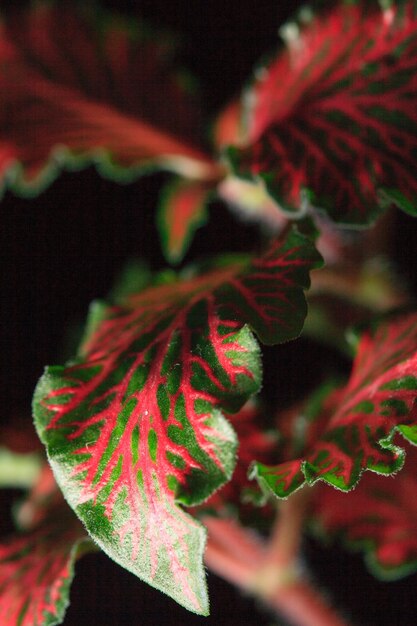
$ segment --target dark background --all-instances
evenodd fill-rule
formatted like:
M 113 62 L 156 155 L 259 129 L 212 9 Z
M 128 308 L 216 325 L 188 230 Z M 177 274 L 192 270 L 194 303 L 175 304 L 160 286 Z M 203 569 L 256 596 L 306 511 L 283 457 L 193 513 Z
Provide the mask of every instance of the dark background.
M 61 362 L 64 330 L 84 317 L 90 300 L 106 295 L 116 274 L 130 257 L 146 257 L 155 269 L 164 266 L 154 225 L 154 209 L 161 184 L 168 178 L 164 175 L 154 175 L 127 186 L 119 186 L 99 178 L 92 168 L 77 174 L 63 174 L 39 199 L 28 201 L 7 194 L 1 205 L 0 250 L 2 269 L 0 278 L 1 298 L 0 321 L 1 396 L 4 422 L 30 417 L 31 394 L 45 364 Z M 171 28 L 180 35 L 182 43 L 181 60 L 199 80 L 208 121 L 237 92 L 248 78 L 255 63 L 276 45 L 278 26 L 302 3 L 274 0 L 147 0 L 134 2 L 109 1 L 101 3 L 127 13 L 137 13 L 155 25 Z M 161 594 L 152 590 L 101 554 L 88 556 L 78 564 L 65 626 L 164 625 L 239 624 L 264 626 L 279 622 L 264 610 L 215 577 L 209 576 L 212 612 L 210 619 L 193 616 Z M 305 557 L 317 582 L 327 590 L 335 605 L 358 626 L 387 625 L 411 626 L 416 623 L 413 613 L 417 575 L 396 583 L 378 583 L 364 570 L 361 557 L 349 555 L 337 549 L 322 549 L 311 539 L 305 539 Z M 336 358 L 329 352 L 323 360 L 322 350 L 304 339 L 266 352 L 265 392 L 271 399 L 284 397 L 287 404 L 298 397 L 300 389 L 313 386 L 327 368 L 335 366 Z M 256 236 L 256 228 L 239 224 L 221 204 L 211 206 L 209 225 L 198 234 L 187 258 L 229 250 L 244 250 L 251 247 Z M 401 276 L 416 288 L 416 224 L 409 218 L 399 215 L 391 249 Z M 3 513 L 3 528 L 9 528 L 9 517 Z M 9 493 L 7 502 L 16 494 Z

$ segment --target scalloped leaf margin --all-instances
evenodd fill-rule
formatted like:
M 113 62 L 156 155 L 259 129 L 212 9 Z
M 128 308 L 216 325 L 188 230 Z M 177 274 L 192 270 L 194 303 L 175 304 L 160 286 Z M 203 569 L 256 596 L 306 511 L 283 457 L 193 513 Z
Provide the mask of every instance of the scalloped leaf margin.
M 295 21 L 283 29 L 286 45 L 267 65 L 258 69 L 254 83 L 244 97 L 246 108 L 241 117 L 247 120 L 245 143 L 229 147 L 227 154 L 232 171 L 239 176 L 263 182 L 279 207 L 292 217 L 305 213 L 311 205 L 324 211 L 339 223 L 361 225 L 371 223 L 386 206 L 394 204 L 412 215 L 417 215 L 417 119 L 415 114 L 417 98 L 417 8 L 413 0 L 409 0 L 381 10 L 377 1 L 356 3 L 339 2 L 336 7 L 328 4 L 317 14 L 303 10 L 304 23 Z
M 345 387 L 335 391 L 327 399 L 326 413 L 316 418 L 323 421 L 313 441 L 309 442 L 298 458 L 288 458 L 282 463 L 275 466 L 267 466 L 256 462 L 251 469 L 251 476 L 259 481 L 263 488 L 279 497 L 286 497 L 306 483 L 311 485 L 320 479 L 343 491 L 348 491 L 356 485 L 365 469 L 387 475 L 396 473 L 403 467 L 405 451 L 394 442 L 395 433 L 399 431 L 410 443 L 417 444 L 417 417 L 415 404 L 417 399 L 417 314 L 410 314 L 390 322 L 381 323 L 378 327 L 363 334 L 360 340 L 350 379 Z
M 34 398 L 35 421 L 40 437 L 45 444 L 57 480 L 67 499 L 94 539 L 111 558 L 191 610 L 203 614 L 208 611 L 202 558 L 206 531 L 178 505 L 198 505 L 230 478 L 235 464 L 235 434 L 219 409 L 234 413 L 259 387 L 261 375 L 258 346 L 248 326 L 252 327 L 262 341 L 270 344 L 285 341 L 298 336 L 307 312 L 303 290 L 309 286 L 309 271 L 322 262 L 311 241 L 294 230 L 287 237 L 274 241 L 263 256 L 219 260 L 217 267 L 203 274 L 149 287 L 113 308 L 98 306 L 93 308 L 88 334 L 77 359 L 66 366 L 48 368 L 39 383 Z
M 3 539 L 0 543 L 0 622 L 8 626 L 53 626 L 62 623 L 69 603 L 69 592 L 74 573 L 74 566 L 77 559 L 91 548 L 91 542 L 82 526 L 65 502 L 56 484 L 49 466 L 45 463 L 30 493 L 20 505 L 17 511 L 17 519 L 20 529 L 18 533 Z
M 369 472 L 348 496 L 325 485 L 320 485 L 312 503 L 313 507 L 312 529 L 323 541 L 328 542 L 329 537 L 341 538 L 347 548 L 356 551 L 360 550 L 364 552 L 367 566 L 376 577 L 383 580 L 397 580 L 417 570 L 417 504 L 414 495 L 416 488 L 416 477 L 415 470 L 417 458 L 417 448 L 407 445 L 405 466 L 399 474 L 389 478 Z
M 34 196 L 50 185 L 63 168 L 75 171 L 94 164 L 99 173 L 120 182 L 130 182 L 151 169 L 167 169 L 195 178 L 216 176 L 217 166 L 200 147 L 201 112 L 181 73 L 172 69 L 172 38 L 165 33 L 151 33 L 146 25 L 77 3 L 60 5 L 43 0 L 32 4 L 29 9 L 6 14 L 0 25 L 0 188 L 9 188 L 23 196 Z

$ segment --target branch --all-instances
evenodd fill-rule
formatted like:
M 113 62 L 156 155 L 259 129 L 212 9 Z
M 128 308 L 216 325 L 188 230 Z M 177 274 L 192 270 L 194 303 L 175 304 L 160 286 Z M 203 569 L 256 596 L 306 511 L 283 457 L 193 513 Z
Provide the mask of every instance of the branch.
M 302 490 L 283 503 L 269 543 L 264 542 L 253 533 L 241 527 L 234 520 L 226 519 L 205 518 L 204 522 L 209 532 L 209 538 L 205 556 L 206 565 L 218 575 L 232 584 L 262 600 L 265 604 L 297 626 L 348 626 L 345 622 L 303 575 L 298 565 L 299 546 L 304 512 L 308 496 Z

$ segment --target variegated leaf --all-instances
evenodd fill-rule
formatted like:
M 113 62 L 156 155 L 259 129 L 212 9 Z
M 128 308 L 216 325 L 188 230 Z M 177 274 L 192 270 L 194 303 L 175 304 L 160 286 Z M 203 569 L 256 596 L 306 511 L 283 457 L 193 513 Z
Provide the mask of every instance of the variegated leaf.
M 270 430 L 265 431 L 262 426 L 262 414 L 257 404 L 252 400 L 243 406 L 238 413 L 228 416 L 230 421 L 236 432 L 239 443 L 236 466 L 231 480 L 205 502 L 193 511 L 198 517 L 210 515 L 218 516 L 226 513 L 240 516 L 247 505 L 264 499 L 259 497 L 259 489 L 253 489 L 253 484 L 248 478 L 248 468 L 254 458 L 261 459 L 264 463 L 271 462 L 277 446 L 277 440 L 276 433 Z M 259 515 L 259 509 L 255 512 Z
M 37 387 L 34 404 L 38 432 L 46 446 L 57 479 L 68 500 L 97 543 L 116 561 L 193 611 L 207 613 L 207 604 L 202 557 L 205 539 L 205 530 L 179 506 L 199 504 L 231 477 L 235 461 L 235 435 L 219 409 L 235 412 L 260 385 L 259 348 L 246 323 L 268 344 L 291 339 L 300 332 L 306 310 L 303 288 L 309 285 L 309 270 L 319 264 L 319 256 L 310 242 L 294 230 L 286 239 L 274 242 L 262 257 L 219 261 L 217 268 L 202 274 L 154 286 L 126 299 L 122 305 L 113 308 L 95 307 L 89 332 L 78 359 L 64 367 L 49 367 Z
M 417 314 L 411 314 L 389 322 L 382 323 L 376 330 L 364 333 L 359 344 L 350 379 L 346 386 L 333 392 L 325 399 L 305 433 L 308 437 L 293 457 L 287 454 L 283 463 L 270 467 L 258 463 L 254 465 L 252 472 L 264 487 L 280 497 L 286 497 L 306 482 L 312 484 L 320 479 L 346 492 L 354 487 L 365 470 L 370 470 L 382 474 L 391 474 L 401 469 L 404 461 L 404 450 L 392 441 L 396 430 L 412 443 L 417 443 L 417 415 L 415 405 L 417 397 Z M 298 428 L 302 423 L 305 432 L 306 428 L 301 412 Z
M 242 114 L 247 122 L 245 144 L 240 143 L 229 150 L 229 159 L 233 170 L 240 176 L 262 181 L 279 206 L 290 214 L 301 213 L 312 205 L 328 212 L 335 221 L 350 224 L 363 224 L 372 221 L 381 209 L 392 203 L 413 215 L 417 214 L 417 71 L 417 8 L 414 0 L 397 3 L 382 11 L 377 1 L 352 3 L 346 0 L 334 4 L 325 2 L 328 9 L 315 15 L 305 9 L 301 14 L 302 20 L 288 25 L 283 30 L 287 45 L 267 65 L 258 69 L 254 83 L 245 97 L 246 109 Z
M 52 181 L 62 167 L 79 168 L 94 163 L 100 172 L 121 181 L 130 181 L 151 167 L 160 167 L 182 173 L 190 177 L 212 177 L 218 169 L 199 147 L 200 119 L 199 107 L 187 91 L 184 73 L 172 71 L 172 44 L 166 33 L 154 34 L 141 24 L 74 3 L 73 8 L 67 3 L 56 4 L 45 1 L 34 3 L 30 10 L 14 12 L 0 23 L 0 184 L 8 186 L 20 194 L 33 195 Z
M 417 502 L 414 497 L 417 479 L 416 467 L 417 459 L 417 448 L 407 445 L 405 466 L 399 474 L 394 477 L 387 477 L 371 473 L 365 475 L 357 488 L 347 495 L 323 485 L 315 493 L 313 501 L 314 526 L 319 529 L 319 535 L 325 539 L 330 535 L 339 534 L 348 547 L 365 551 L 368 566 L 375 575 L 384 579 L 397 579 L 417 569 Z
M 66 609 L 69 603 L 69 591 L 74 573 L 74 563 L 87 539 L 84 529 L 65 502 L 57 487 L 50 468 L 45 465 L 40 477 L 28 499 L 20 506 L 18 519 L 22 527 L 22 532 L 0 540 L 0 623 L 5 626 L 52 626 L 62 623 Z
M 195 231 L 207 221 L 207 210 L 206 206 L 210 189 L 207 185 L 199 181 L 189 181 L 180 179 L 170 183 L 163 191 L 158 212 L 157 221 L 163 250 L 166 257 L 171 263 L 179 263 L 187 251 Z

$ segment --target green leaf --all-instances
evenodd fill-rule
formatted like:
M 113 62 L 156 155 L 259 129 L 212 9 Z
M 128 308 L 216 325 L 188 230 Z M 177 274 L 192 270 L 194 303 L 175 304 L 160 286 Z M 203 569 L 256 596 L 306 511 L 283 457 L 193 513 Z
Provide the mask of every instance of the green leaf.
M 366 469 L 385 475 L 396 473 L 403 466 L 404 452 L 393 440 L 396 430 L 413 443 L 417 443 L 417 424 L 415 412 L 415 404 L 417 397 L 417 314 L 412 314 L 379 325 L 376 329 L 364 333 L 359 343 L 350 379 L 345 387 L 337 390 L 324 399 L 317 417 L 308 427 L 304 446 L 293 456 L 287 454 L 282 463 L 270 467 L 256 462 L 252 469 L 252 477 L 256 477 L 262 486 L 279 497 L 285 497 L 306 483 L 312 484 L 320 479 L 344 491 L 352 490 Z
M 257 486 L 250 482 L 248 478 L 248 468 L 254 458 L 260 458 L 267 462 L 272 460 L 277 446 L 277 432 L 265 431 L 262 426 L 262 413 L 257 403 L 250 399 L 239 412 L 228 417 L 237 434 L 239 443 L 236 467 L 231 480 L 205 502 L 194 509 L 193 513 L 204 520 L 207 515 L 214 516 L 235 516 L 246 519 L 248 514 L 253 514 L 251 504 L 264 504 L 262 494 Z M 255 514 L 258 522 L 259 514 L 259 507 L 256 507 Z
M 25 196 L 36 195 L 52 182 L 63 168 L 77 170 L 93 164 L 101 174 L 121 182 L 129 182 L 153 168 L 167 169 L 196 179 L 217 176 L 219 168 L 200 146 L 201 112 L 199 104 L 186 86 L 183 73 L 173 70 L 173 39 L 165 33 L 153 33 L 143 24 L 101 11 L 87 3 L 57 3 L 41 1 L 35 3 L 27 10 L 14 11 L 0 22 L 0 189 L 5 187 Z
M 306 311 L 303 289 L 309 286 L 309 270 L 319 264 L 320 257 L 308 239 L 294 231 L 284 240 L 275 241 L 262 257 L 220 260 L 213 270 L 182 279 L 173 276 L 128 298 L 119 306 L 102 310 L 81 349 L 79 358 L 66 366 L 48 368 L 39 383 L 34 398 L 35 421 L 40 437 L 45 444 L 56 477 L 66 497 L 94 539 L 112 559 L 191 610 L 204 614 L 208 611 L 202 558 L 206 531 L 178 505 L 198 505 L 230 478 L 235 464 L 235 435 L 219 409 L 236 412 L 252 393 L 258 390 L 261 376 L 258 346 L 247 324 L 268 344 L 296 338 L 301 329 Z
M 417 101 L 417 57 L 416 50 L 417 14 L 415 0 L 409 0 L 381 8 L 376 0 L 368 2 L 325 2 L 323 10 L 315 13 L 304 9 L 299 18 L 280 30 L 286 43 L 269 62 L 257 69 L 253 83 L 242 99 L 241 119 L 246 121 L 245 135 L 232 143 L 226 154 L 232 172 L 242 178 L 263 182 L 276 206 L 292 217 L 298 217 L 313 207 L 327 213 L 340 224 L 368 225 L 391 203 L 413 215 L 417 215 L 417 121 L 415 113 Z
M 46 464 L 31 493 L 21 506 L 18 515 L 18 519 L 22 528 L 21 532 L 0 541 L 0 623 L 9 626 L 52 626 L 62 623 L 69 601 L 69 591 L 74 573 L 74 565 L 77 558 L 87 550 L 89 542 L 83 528 L 63 499 L 57 487 L 50 468 Z
M 368 567 L 377 577 L 386 580 L 395 580 L 415 571 L 417 567 L 417 503 L 414 495 L 416 491 L 416 476 L 417 448 L 409 445 L 406 449 L 406 462 L 401 472 L 392 479 L 371 472 L 364 476 L 357 488 L 347 495 L 323 485 L 316 492 L 313 500 L 314 528 L 325 542 L 329 536 L 339 535 L 348 548 L 356 550 L 361 549 L 365 554 Z
M 157 215 L 157 224 L 165 256 L 170 263 L 177 264 L 182 260 L 190 245 L 195 231 L 206 223 L 208 218 L 206 206 L 208 198 L 209 189 L 206 184 L 196 181 L 189 181 L 177 179 L 164 188 Z

